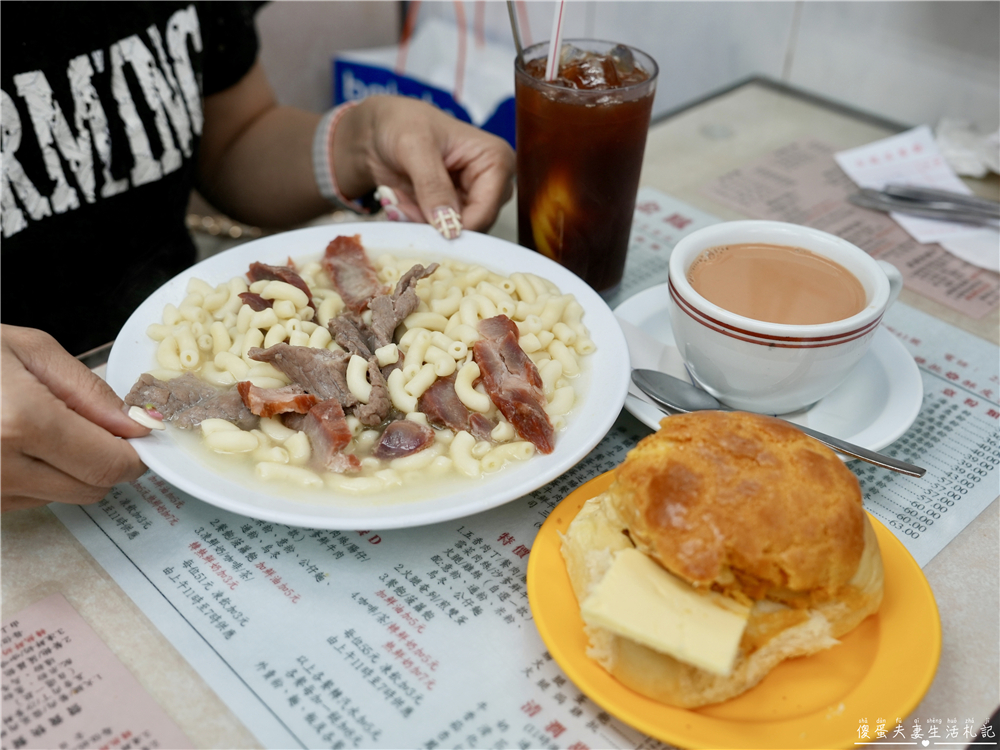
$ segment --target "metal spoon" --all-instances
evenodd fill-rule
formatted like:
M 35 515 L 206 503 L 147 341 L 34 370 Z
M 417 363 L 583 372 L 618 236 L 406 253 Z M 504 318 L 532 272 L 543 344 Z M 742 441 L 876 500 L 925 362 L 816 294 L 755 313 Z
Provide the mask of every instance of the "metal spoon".
M 661 407 L 680 412 L 690 412 L 702 410 L 718 410 L 733 411 L 707 392 L 682 380 L 654 370 L 637 369 L 632 372 L 632 380 L 642 391 Z M 836 451 L 890 470 L 916 477 L 921 477 L 926 473 L 926 469 L 877 453 L 794 423 L 796 428 Z

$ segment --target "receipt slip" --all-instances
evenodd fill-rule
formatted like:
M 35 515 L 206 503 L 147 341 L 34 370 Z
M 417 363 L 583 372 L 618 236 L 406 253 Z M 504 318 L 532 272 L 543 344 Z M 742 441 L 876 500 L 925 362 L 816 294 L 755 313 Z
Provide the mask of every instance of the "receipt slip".
M 582 605 L 581 612 L 587 622 L 710 672 L 725 676 L 731 671 L 751 609 L 713 592 L 699 592 L 636 549 L 628 548 L 617 553 L 610 568 Z

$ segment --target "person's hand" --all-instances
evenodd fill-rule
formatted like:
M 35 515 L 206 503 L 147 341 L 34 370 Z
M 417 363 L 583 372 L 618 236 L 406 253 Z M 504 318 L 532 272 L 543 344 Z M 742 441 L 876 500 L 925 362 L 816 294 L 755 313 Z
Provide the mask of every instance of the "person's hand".
M 505 140 L 458 120 L 430 104 L 411 98 L 395 96 L 373 96 L 342 112 L 332 139 L 332 169 L 342 196 L 356 200 L 379 187 L 389 187 L 397 199 L 396 208 L 412 221 L 427 221 L 441 230 L 448 219 L 459 232 L 462 226 L 479 231 L 488 230 L 513 192 L 515 154 Z M 260 226 L 285 229 L 329 212 L 332 205 L 323 197 L 316 182 L 312 160 L 313 138 L 322 115 L 278 104 L 260 61 L 235 86 L 204 98 L 204 122 L 199 149 L 197 188 L 211 203 L 233 218 Z
M 515 167 L 514 152 L 504 140 L 461 121 L 422 101 L 406 97 L 374 96 L 345 112 L 337 127 L 333 143 L 334 170 L 341 192 L 348 197 L 357 197 L 380 185 L 391 188 L 398 199 L 398 207 L 413 221 L 426 221 L 442 231 L 441 223 L 451 209 L 459 216 L 463 227 L 479 231 L 488 229 L 494 222 L 501 207 L 512 196 Z
M 115 484 L 136 479 L 146 470 L 132 446 L 121 438 L 147 435 L 149 430 L 130 419 L 122 409 L 123 403 L 107 384 L 67 352 L 48 334 L 32 329 L 4 325 L 0 327 L 0 467 L 0 506 L 3 512 L 57 502 L 88 504 L 102 499 Z

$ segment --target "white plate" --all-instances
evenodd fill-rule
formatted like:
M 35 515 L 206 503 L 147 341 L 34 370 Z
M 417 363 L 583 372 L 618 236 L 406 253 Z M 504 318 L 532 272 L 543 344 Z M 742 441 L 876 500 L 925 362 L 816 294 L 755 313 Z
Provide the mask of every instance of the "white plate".
M 583 319 L 598 349 L 589 360 L 586 389 L 579 403 L 568 416 L 569 426 L 557 434 L 554 452 L 511 464 L 496 474 L 452 483 L 432 498 L 395 502 L 390 492 L 358 498 L 330 492 L 319 502 L 283 495 L 280 487 L 260 483 L 234 481 L 199 461 L 178 444 L 171 429 L 130 441 L 148 467 L 176 487 L 213 505 L 244 515 L 294 526 L 347 530 L 400 528 L 437 523 L 484 511 L 523 496 L 555 479 L 581 460 L 605 436 L 620 412 L 629 385 L 628 347 L 613 314 L 601 297 L 576 276 L 540 254 L 491 236 L 465 231 L 458 240 L 446 241 L 430 226 L 405 223 L 377 222 L 312 227 L 252 241 L 207 259 L 169 281 L 146 300 L 128 320 L 116 340 L 108 361 L 107 381 L 123 397 L 142 373 L 155 368 L 156 343 L 145 335 L 147 326 L 160 320 L 165 305 L 182 301 L 191 276 L 215 285 L 244 274 L 252 261 L 281 265 L 292 259 L 318 258 L 335 235 L 359 235 L 371 258 L 383 253 L 418 255 L 428 260 L 447 257 L 481 265 L 504 275 L 519 271 L 534 273 L 555 283 L 563 293 L 573 293 L 586 312 Z
M 922 404 L 923 386 L 918 367 L 903 345 L 883 328 L 879 328 L 868 352 L 858 365 L 838 388 L 807 410 L 782 416 L 790 421 L 842 439 L 870 450 L 880 450 L 900 437 L 914 422 Z M 646 290 L 630 298 L 615 309 L 615 316 L 634 325 L 666 346 L 676 349 L 667 306 L 668 287 L 664 284 Z M 655 431 L 664 415 L 660 409 L 630 394 L 625 401 L 626 410 Z

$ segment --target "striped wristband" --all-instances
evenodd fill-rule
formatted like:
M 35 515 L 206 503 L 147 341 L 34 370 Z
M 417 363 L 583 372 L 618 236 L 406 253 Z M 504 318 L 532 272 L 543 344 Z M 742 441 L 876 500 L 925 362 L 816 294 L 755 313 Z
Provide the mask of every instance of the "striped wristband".
M 312 149 L 312 157 L 314 174 L 318 188 L 323 197 L 339 208 L 349 210 L 356 213 L 370 213 L 360 202 L 348 199 L 340 192 L 333 169 L 332 160 L 332 147 L 338 122 L 344 113 L 358 104 L 357 99 L 343 103 L 327 112 L 320 121 L 315 131 Z

